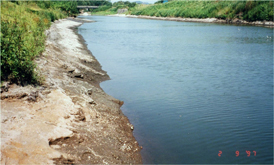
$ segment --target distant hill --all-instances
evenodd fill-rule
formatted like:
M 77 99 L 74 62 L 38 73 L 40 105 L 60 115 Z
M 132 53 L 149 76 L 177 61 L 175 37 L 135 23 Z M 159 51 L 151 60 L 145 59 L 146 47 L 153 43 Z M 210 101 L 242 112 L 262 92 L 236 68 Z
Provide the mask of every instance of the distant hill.
M 134 1 L 138 4 L 151 4 L 151 3 L 139 1 Z

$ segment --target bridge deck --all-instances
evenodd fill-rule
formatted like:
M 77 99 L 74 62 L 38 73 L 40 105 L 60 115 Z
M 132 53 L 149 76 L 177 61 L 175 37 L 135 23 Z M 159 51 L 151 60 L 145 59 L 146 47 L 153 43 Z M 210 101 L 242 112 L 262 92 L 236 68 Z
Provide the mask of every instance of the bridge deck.
M 88 8 L 89 9 L 90 8 L 95 9 L 99 7 L 97 6 L 77 6 L 78 9 L 84 9 Z

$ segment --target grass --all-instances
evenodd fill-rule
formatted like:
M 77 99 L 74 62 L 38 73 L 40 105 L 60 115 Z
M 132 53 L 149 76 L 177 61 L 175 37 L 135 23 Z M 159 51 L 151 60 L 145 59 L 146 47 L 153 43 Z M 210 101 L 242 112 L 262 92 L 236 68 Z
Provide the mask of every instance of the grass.
M 213 18 L 228 19 L 232 19 L 237 18 L 249 21 L 262 21 L 264 20 L 269 21 L 273 21 L 273 1 L 249 1 L 245 0 L 241 1 L 201 1 L 195 0 L 197 1 L 190 1 L 186 0 L 184 1 L 174 0 L 163 4 L 158 4 L 141 6 L 137 5 L 137 6 L 131 9 L 130 14 L 135 15 L 144 15 L 162 17 L 174 17 L 197 18 Z
M 130 10 L 134 7 L 138 5 L 134 2 L 130 3 L 132 2 L 126 1 L 119 1 L 112 4 L 114 5 L 111 6 L 109 5 L 101 6 L 97 9 L 96 9 L 90 14 L 95 15 L 110 15 L 117 14 L 117 10 L 120 9 L 126 9 Z M 127 14 L 126 12 L 125 14 Z
M 113 11 L 107 10 L 105 11 L 91 12 L 91 15 L 110 15 L 117 14 L 117 11 Z
M 20 83 L 26 82 L 31 83 L 37 83 L 41 82 L 41 79 L 35 71 L 36 66 L 33 61 L 36 57 L 42 53 L 45 47 L 44 44 L 46 37 L 44 33 L 45 30 L 50 27 L 52 21 L 58 19 L 67 17 L 61 10 L 51 8 L 47 9 L 43 9 L 39 7 L 36 3 L 32 3 L 22 2 L 14 3 L 6 1 L 2 1 L 1 4 L 1 68 L 1 80 L 9 80 L 13 82 Z

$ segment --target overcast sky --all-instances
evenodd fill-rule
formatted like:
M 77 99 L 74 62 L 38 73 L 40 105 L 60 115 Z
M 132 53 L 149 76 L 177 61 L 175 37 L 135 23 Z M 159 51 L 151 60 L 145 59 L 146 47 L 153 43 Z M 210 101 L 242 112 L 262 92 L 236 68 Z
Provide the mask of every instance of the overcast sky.
M 123 0 L 121 1 L 126 1 L 133 2 L 138 1 L 147 2 L 152 4 L 156 2 L 157 1 L 159 0 Z M 120 1 L 121 0 L 111 0 L 112 4 L 114 2 Z

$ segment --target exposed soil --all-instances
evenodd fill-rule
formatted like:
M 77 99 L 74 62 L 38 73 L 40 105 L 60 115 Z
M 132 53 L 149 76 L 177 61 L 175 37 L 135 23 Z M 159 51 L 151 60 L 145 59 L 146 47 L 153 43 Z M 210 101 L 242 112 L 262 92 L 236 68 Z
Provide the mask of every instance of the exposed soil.
M 133 136 L 133 127 L 126 116 L 124 116 L 120 109 L 123 104 L 123 102 L 108 95 L 100 88 L 99 83 L 110 78 L 106 72 L 102 70 L 99 63 L 87 48 L 82 38 L 75 33 L 75 28 L 81 25 L 83 21 L 73 18 L 56 21 L 47 32 L 46 50 L 36 61 L 39 71 L 45 79 L 44 85 L 40 86 L 27 85 L 23 87 L 15 84 L 3 83 L 1 90 L 1 164 L 126 164 L 141 164 L 140 146 Z

